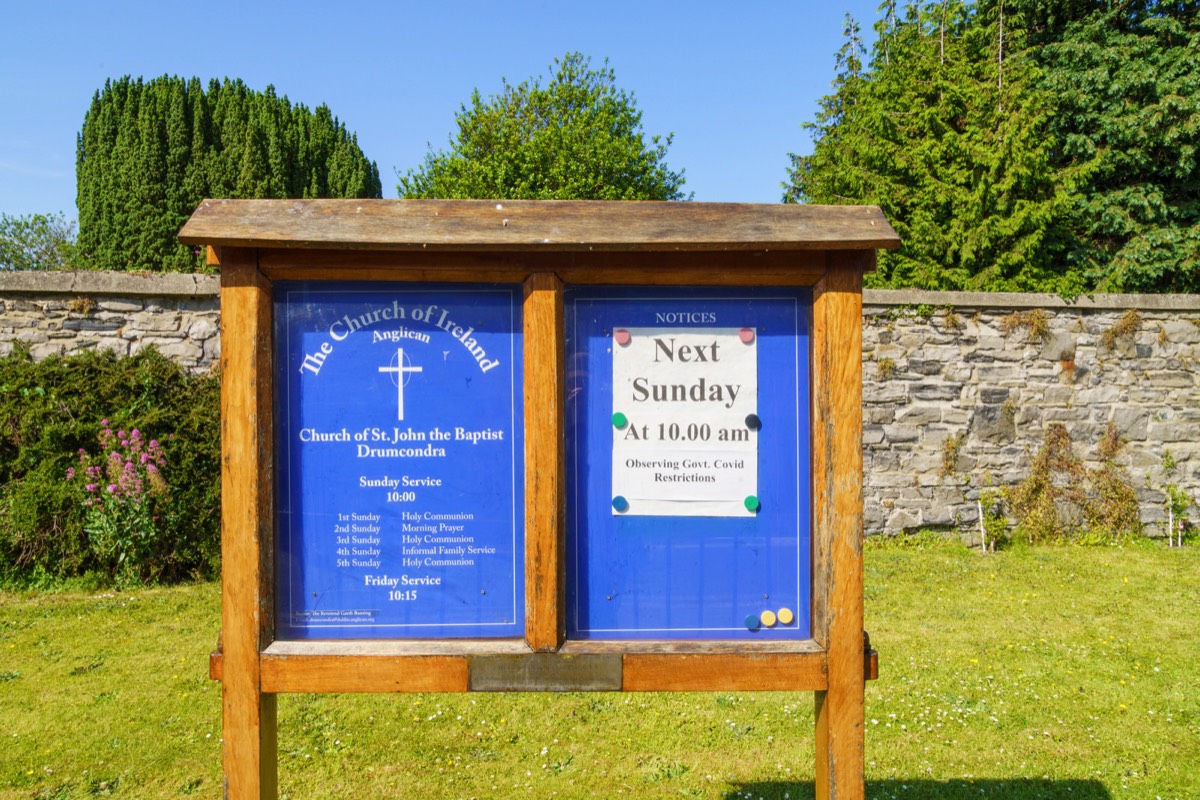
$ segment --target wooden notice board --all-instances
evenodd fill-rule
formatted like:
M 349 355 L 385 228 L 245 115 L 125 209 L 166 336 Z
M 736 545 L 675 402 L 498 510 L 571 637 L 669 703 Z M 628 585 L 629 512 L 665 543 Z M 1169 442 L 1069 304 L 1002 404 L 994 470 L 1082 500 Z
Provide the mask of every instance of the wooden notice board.
M 554 201 L 210 200 L 201 204 L 179 235 L 183 242 L 205 246 L 222 279 L 222 634 L 209 671 L 223 683 L 224 769 L 228 798 L 276 797 L 275 695 L 291 692 L 799 690 L 816 693 L 817 797 L 863 797 L 863 688 L 876 666 L 862 627 L 861 287 L 878 249 L 898 247 L 898 237 L 877 208 L 689 203 Z

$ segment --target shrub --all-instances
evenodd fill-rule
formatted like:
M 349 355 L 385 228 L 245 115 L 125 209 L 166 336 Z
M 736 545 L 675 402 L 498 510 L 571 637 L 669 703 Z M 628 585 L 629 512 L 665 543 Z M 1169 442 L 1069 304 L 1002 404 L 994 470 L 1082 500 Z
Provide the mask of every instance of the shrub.
M 34 362 L 25 349 L 0 359 L 0 582 L 25 585 L 95 573 L 111 573 L 111 563 L 86 531 L 85 487 L 66 478 L 69 469 L 79 469 L 80 451 L 94 446 L 101 431 L 100 420 L 109 419 L 118 430 L 137 428 L 143 437 L 165 441 L 173 433 L 165 454 L 170 466 L 170 516 L 162 520 L 161 546 L 155 549 L 155 562 L 137 570 L 140 576 L 168 582 L 213 575 L 219 567 L 219 385 L 215 377 L 192 375 L 151 349 L 129 358 L 94 352 Z
M 1071 438 L 1065 426 L 1056 422 L 1047 427 L 1042 448 L 1033 459 L 1030 475 L 1023 482 L 1005 491 L 1005 500 L 1017 524 L 1016 533 L 1031 542 L 1075 542 L 1083 544 L 1108 544 L 1138 532 L 1141 528 L 1136 494 L 1126 470 L 1115 461 L 1124 444 L 1111 423 L 1098 446 L 1100 466 L 1089 471 L 1073 452 Z

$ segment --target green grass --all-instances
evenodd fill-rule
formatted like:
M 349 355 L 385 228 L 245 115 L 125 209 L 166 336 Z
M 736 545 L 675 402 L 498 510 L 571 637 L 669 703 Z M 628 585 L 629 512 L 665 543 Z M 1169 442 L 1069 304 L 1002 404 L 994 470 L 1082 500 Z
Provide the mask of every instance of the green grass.
M 918 548 L 869 547 L 866 556 L 867 627 L 881 656 L 881 679 L 867 686 L 867 796 L 875 798 L 1200 798 L 1200 693 L 1195 626 L 1200 606 L 1200 548 L 1016 549 L 985 558 L 954 545 L 930 546 Z M 811 798 L 813 794 L 812 696 L 807 693 L 287 696 L 280 699 L 280 779 L 282 796 L 292 798 L 622 797 Z M 209 584 L 111 594 L 64 593 L 44 595 L 0 593 L 0 799 L 220 797 L 220 687 L 206 679 L 207 654 L 215 642 L 219 617 L 218 589 Z

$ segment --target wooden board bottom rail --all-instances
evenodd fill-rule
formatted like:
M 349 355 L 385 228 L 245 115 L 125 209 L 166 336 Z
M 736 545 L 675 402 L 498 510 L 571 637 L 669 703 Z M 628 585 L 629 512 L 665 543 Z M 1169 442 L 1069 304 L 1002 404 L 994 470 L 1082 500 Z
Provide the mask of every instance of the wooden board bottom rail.
M 363 652 L 387 647 L 272 647 L 260 656 L 262 693 L 268 694 L 289 693 L 525 691 L 823 691 L 828 688 L 828 659 L 823 651 L 681 653 L 677 652 L 571 653 L 538 654 L 506 647 L 509 652 L 420 654 Z M 219 650 L 210 654 L 210 678 L 222 680 L 224 660 Z M 868 680 L 877 678 L 877 653 L 864 651 L 864 674 Z M 295 652 L 310 649 L 319 652 Z

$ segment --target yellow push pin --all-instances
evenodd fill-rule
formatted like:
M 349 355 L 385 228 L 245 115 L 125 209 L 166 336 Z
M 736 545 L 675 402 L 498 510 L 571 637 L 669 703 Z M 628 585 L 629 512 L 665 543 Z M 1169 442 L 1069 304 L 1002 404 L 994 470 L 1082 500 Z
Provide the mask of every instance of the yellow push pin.
M 787 625 L 792 623 L 794 619 L 794 614 L 789 608 L 783 608 L 778 611 L 778 621 L 782 624 Z
M 768 627 L 773 627 L 776 622 L 776 614 L 769 610 L 765 610 L 760 615 L 760 619 L 763 626 Z

